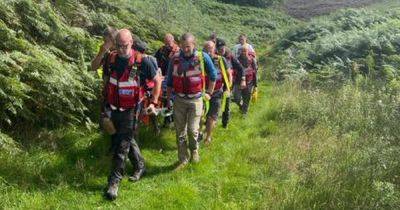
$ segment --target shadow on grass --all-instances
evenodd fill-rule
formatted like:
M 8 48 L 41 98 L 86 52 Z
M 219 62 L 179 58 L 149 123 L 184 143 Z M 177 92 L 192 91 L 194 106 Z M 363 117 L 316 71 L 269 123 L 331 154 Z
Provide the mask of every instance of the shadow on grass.
M 171 141 L 171 137 L 167 135 L 171 135 L 174 131 L 173 129 L 163 128 L 162 127 L 161 132 L 158 136 L 152 126 L 147 126 L 139 125 L 141 126 L 139 134 L 137 141 L 141 149 L 155 150 L 157 151 L 162 150 L 167 151 L 171 151 L 176 150 L 176 145 L 175 141 Z M 175 136 L 175 134 L 172 135 Z
M 57 140 L 51 139 L 50 145 L 46 144 L 45 140 L 33 142 L 26 151 L 13 155 L 0 154 L 0 176 L 5 184 L 25 191 L 36 192 L 34 191 L 48 192 L 53 190 L 58 186 L 67 186 L 77 191 L 90 192 L 102 191 L 106 184 L 108 175 L 110 174 L 112 155 L 110 150 L 111 142 L 110 137 L 105 135 L 101 135 L 96 131 L 91 132 L 67 133 Z M 146 149 L 157 150 L 161 148 L 165 150 L 170 150 L 175 149 L 166 140 L 163 135 L 159 138 L 155 137 L 153 133 L 150 133 L 151 129 L 144 129 L 140 133 L 140 137 L 139 146 Z M 153 165 L 146 162 L 147 172 L 145 178 L 152 177 L 164 173 L 170 172 L 174 167 L 174 165 L 161 166 Z M 127 158 L 126 169 L 127 174 L 132 171 L 132 165 Z

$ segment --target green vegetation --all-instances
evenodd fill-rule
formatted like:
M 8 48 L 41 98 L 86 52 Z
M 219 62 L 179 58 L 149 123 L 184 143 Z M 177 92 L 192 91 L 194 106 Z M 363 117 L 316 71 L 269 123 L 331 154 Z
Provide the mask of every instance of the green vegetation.
M 246 6 L 263 7 L 268 7 L 273 5 L 277 5 L 283 2 L 282 0 L 219 0 L 219 1 L 227 3 L 236 4 Z
M 252 108 L 248 118 L 242 120 L 235 105 L 233 121 L 228 130 L 218 128 L 212 145 L 201 150 L 201 163 L 190 166 L 182 172 L 171 172 L 177 157 L 174 134 L 171 130 L 163 130 L 161 139 L 154 138 L 147 130 L 142 132 L 141 144 L 149 172 L 146 177 L 138 183 L 130 183 L 125 178 L 121 185 L 120 197 L 114 202 L 104 200 L 101 193 L 105 185 L 110 165 L 110 157 L 108 152 L 109 142 L 108 138 L 99 134 L 96 129 L 89 131 L 85 129 L 46 132 L 41 139 L 35 140 L 35 147 L 12 154 L 0 154 L 2 177 L 0 188 L 3 196 L 0 203 L 3 207 L 38 208 L 132 208 L 222 208 L 226 209 L 261 208 L 317 209 L 336 208 L 398 208 L 400 204 L 398 183 L 399 165 L 398 159 L 399 151 L 397 121 L 400 114 L 394 102 L 388 102 L 391 98 L 380 98 L 383 102 L 377 102 L 375 94 L 348 86 L 333 92 L 303 91 L 297 83 L 283 85 L 261 86 L 261 99 Z M 129 163 L 128 172 L 132 170 Z
M 0 115 L 1 132 L 16 138 L 21 134 L 16 128 L 25 129 L 34 125 L 32 132 L 45 128 L 57 128 L 61 126 L 76 124 L 84 124 L 88 125 L 93 121 L 97 121 L 97 104 L 96 99 L 99 93 L 99 80 L 94 73 L 88 72 L 88 66 L 100 43 L 100 37 L 107 24 L 119 28 L 126 27 L 132 29 L 137 36 L 149 43 L 150 53 L 160 46 L 165 32 L 172 32 L 177 36 L 186 31 L 191 31 L 199 37 L 199 43 L 210 35 L 212 31 L 217 31 L 220 36 L 226 38 L 231 43 L 235 43 L 239 33 L 250 33 L 250 37 L 257 43 L 267 45 L 261 41 L 272 38 L 277 28 L 282 28 L 290 25 L 293 21 L 285 15 L 277 11 L 227 5 L 208 0 L 198 1 L 182 1 L 178 4 L 173 0 L 157 1 L 91 1 L 83 1 L 62 0 L 37 2 L 29 0 L 9 0 L 0 2 L 0 37 L 2 41 L 0 45 L 0 106 L 3 111 Z M 221 20 L 221 13 L 226 15 Z M 0 142 L 7 141 L 0 137 Z M 191 9 L 191 13 L 186 12 Z
M 113 1 L 61 0 L 51 1 L 7 0 L 0 3 L 0 107 L 4 110 L 0 115 L 0 204 L 1 208 L 48 209 L 107 208 L 234 209 L 400 209 L 400 153 L 398 121 L 400 117 L 400 36 L 400 4 L 394 1 L 362 9 L 347 9 L 306 22 L 294 20 L 276 10 L 226 4 L 210 0 L 192 1 L 131 1 L 121 0 Z M 212 146 L 202 148 L 200 152 L 202 161 L 180 172 L 171 172 L 177 157 L 173 130 L 163 129 L 161 138 L 154 137 L 151 130 L 142 129 L 140 141 L 149 173 L 139 183 L 131 183 L 124 179 L 121 185 L 120 197 L 114 202 L 105 201 L 102 196 L 110 166 L 109 137 L 101 134 L 97 127 L 97 98 L 100 81 L 94 74 L 87 71 L 88 63 L 98 48 L 102 31 L 107 23 L 119 28 L 128 27 L 149 44 L 151 52 L 160 45 L 164 32 L 173 32 L 176 36 L 187 30 L 199 36 L 199 45 L 213 30 L 233 44 L 238 33 L 248 33 L 251 41 L 255 42 L 264 74 L 270 79 L 260 87 L 260 97 L 245 120 L 233 104 L 233 120 L 228 130 L 217 128 Z M 133 170 L 129 163 L 128 172 Z
M 284 142 L 282 146 L 298 142 L 298 146 L 305 149 L 306 153 L 294 153 L 295 174 L 301 173 L 307 178 L 296 184 L 296 200 L 292 207 L 311 208 L 341 208 L 347 209 L 360 208 L 400 208 L 398 173 L 399 164 L 398 157 L 400 150 L 398 139 L 399 100 L 400 92 L 398 80 L 400 47 L 399 43 L 399 2 L 392 2 L 363 9 L 346 9 L 324 17 L 315 18 L 288 31 L 275 45 L 271 57 L 267 60 L 272 63 L 271 76 L 280 81 L 285 80 L 284 85 L 277 86 L 278 94 L 285 93 L 281 100 L 282 107 L 280 121 L 290 125 L 288 129 L 280 129 L 281 133 L 277 137 L 282 141 L 287 138 L 290 143 Z M 291 162 L 290 152 L 286 151 L 285 154 Z
M 347 81 L 354 80 L 361 75 L 374 80 L 383 80 L 387 82 L 397 82 L 398 69 L 400 66 L 400 60 L 398 55 L 400 52 L 399 32 L 400 24 L 400 15 L 399 10 L 400 4 L 391 2 L 390 7 L 374 7 L 367 9 L 351 9 L 343 10 L 327 17 L 317 18 L 309 22 L 301 24 L 286 33 L 275 46 L 274 53 L 274 61 L 278 66 L 273 73 L 274 78 L 281 80 L 291 75 L 306 76 L 318 83 L 327 83 L 342 84 Z

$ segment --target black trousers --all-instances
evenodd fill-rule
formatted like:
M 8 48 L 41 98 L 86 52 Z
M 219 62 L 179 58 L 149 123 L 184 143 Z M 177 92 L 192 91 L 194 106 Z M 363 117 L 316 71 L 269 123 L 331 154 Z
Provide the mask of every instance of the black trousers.
M 231 114 L 230 105 L 231 99 L 232 98 L 228 97 L 226 99 L 225 107 L 221 107 L 224 108 L 222 115 L 222 124 L 225 129 L 228 125 L 230 118 L 230 112 Z
M 135 140 L 137 128 L 137 113 L 138 109 L 129 109 L 124 111 L 117 111 L 119 110 L 112 111 L 111 118 L 117 131 L 114 135 L 111 136 L 112 142 L 113 157 L 112 160 L 113 164 L 111 172 L 109 178 L 109 183 L 119 183 L 123 176 L 125 171 L 126 157 L 128 156 L 133 165 L 135 170 L 144 169 L 144 159 L 141 154 L 140 150 L 136 141 Z
M 247 114 L 247 113 L 249 109 L 250 102 L 253 90 L 255 86 L 253 82 L 251 82 L 247 84 L 246 88 L 242 89 L 240 89 L 240 85 L 239 84 L 235 84 L 234 89 L 233 96 L 234 94 L 234 99 L 233 101 L 239 105 L 240 109 L 243 114 Z

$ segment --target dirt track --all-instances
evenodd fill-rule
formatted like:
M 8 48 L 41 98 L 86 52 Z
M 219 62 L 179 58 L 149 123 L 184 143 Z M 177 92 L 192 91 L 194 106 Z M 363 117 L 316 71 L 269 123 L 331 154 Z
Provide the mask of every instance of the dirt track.
M 289 15 L 301 19 L 308 19 L 312 17 L 329 13 L 335 10 L 347 7 L 359 7 L 367 5 L 373 3 L 380 2 L 383 0 L 334 0 L 336 1 L 330 0 L 287 0 L 284 5 L 285 9 Z

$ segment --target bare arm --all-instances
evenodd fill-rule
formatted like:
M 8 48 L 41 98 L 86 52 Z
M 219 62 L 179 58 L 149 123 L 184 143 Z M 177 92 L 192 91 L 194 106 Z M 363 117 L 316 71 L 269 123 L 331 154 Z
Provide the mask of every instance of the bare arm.
M 208 85 L 207 90 L 208 91 L 205 91 L 211 95 L 213 93 L 215 85 L 216 82 L 214 81 L 210 81 Z
M 161 75 L 159 73 L 153 78 L 154 86 L 152 92 L 152 97 L 153 95 L 152 102 L 156 104 L 158 103 L 158 101 L 160 95 L 162 82 Z
M 108 42 L 107 42 L 102 45 L 101 46 L 99 51 L 95 58 L 91 61 L 91 67 L 92 71 L 97 71 L 95 70 L 99 69 L 102 64 L 102 61 L 106 53 L 108 52 L 112 45 L 112 43 Z

